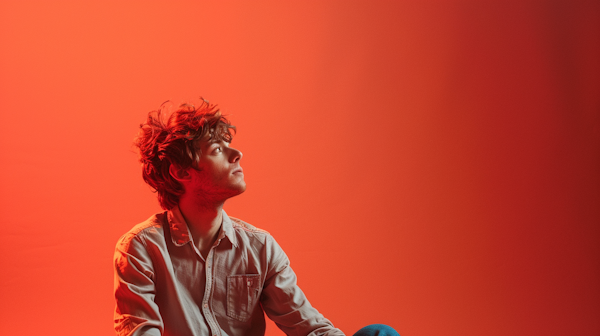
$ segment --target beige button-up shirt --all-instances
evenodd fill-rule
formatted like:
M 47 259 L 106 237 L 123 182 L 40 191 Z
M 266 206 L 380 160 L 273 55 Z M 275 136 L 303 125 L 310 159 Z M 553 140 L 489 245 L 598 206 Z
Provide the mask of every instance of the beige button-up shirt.
M 228 217 L 223 211 L 223 222 L 216 241 L 205 260 L 193 243 L 187 226 L 179 210 L 176 206 L 173 210 L 157 214 L 135 227 L 119 239 L 114 256 L 116 309 L 115 314 L 115 328 L 119 336 L 129 335 L 224 336 L 245 336 L 264 335 L 265 329 L 264 312 L 288 335 L 300 336 L 312 335 L 343 336 L 344 334 L 312 307 L 296 283 L 296 275 L 290 267 L 288 257 L 270 234 L 238 219 Z

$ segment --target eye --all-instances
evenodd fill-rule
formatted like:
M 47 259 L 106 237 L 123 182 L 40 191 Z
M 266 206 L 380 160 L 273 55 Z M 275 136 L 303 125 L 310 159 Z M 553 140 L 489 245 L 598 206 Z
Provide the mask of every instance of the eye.
M 222 152 L 222 148 L 220 147 L 216 147 L 213 151 L 214 154 L 218 154 L 218 153 Z

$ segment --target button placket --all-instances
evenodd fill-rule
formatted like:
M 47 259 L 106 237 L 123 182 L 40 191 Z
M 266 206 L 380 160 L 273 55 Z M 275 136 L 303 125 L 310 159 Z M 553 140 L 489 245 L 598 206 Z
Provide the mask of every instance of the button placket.
M 214 245 L 209 252 L 206 259 L 205 264 L 206 283 L 203 304 L 204 309 L 204 314 L 207 321 L 214 336 L 220 336 L 220 331 L 218 325 L 214 319 L 212 313 L 208 307 L 209 299 L 211 295 L 212 291 L 212 266 L 214 251 Z

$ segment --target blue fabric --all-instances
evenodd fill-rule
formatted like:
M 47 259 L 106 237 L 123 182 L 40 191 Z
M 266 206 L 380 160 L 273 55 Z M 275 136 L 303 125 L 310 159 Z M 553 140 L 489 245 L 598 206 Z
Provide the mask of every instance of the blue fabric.
M 389 326 L 382 324 L 373 324 L 362 328 L 355 333 L 354 336 L 400 336 L 396 330 Z

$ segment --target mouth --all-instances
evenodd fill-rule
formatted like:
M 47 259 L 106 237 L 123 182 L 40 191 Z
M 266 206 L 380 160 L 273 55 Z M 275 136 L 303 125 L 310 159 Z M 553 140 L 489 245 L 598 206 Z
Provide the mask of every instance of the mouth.
M 240 168 L 237 168 L 232 171 L 232 174 L 243 174 L 243 170 L 240 166 Z

